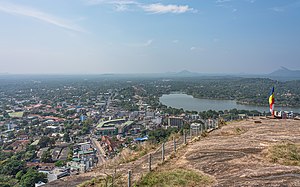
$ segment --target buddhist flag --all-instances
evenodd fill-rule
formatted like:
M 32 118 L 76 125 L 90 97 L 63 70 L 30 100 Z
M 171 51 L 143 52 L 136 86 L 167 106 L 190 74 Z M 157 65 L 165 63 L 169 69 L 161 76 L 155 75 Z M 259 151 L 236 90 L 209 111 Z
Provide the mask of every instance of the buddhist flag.
M 274 86 L 273 86 L 271 91 L 270 94 L 269 99 L 270 111 L 273 116 L 274 116 L 274 104 L 275 100 L 274 93 Z

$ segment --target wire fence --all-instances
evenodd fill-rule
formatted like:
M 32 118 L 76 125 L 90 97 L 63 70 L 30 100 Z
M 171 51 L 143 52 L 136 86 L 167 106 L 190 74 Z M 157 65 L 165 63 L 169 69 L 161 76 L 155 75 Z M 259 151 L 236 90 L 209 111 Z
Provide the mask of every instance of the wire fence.
M 105 184 L 102 185 L 108 187 L 119 186 L 126 186 L 130 187 L 137 183 L 144 176 L 148 173 L 152 171 L 157 167 L 162 164 L 173 155 L 176 155 L 176 152 L 181 145 L 184 145 L 189 142 L 193 141 L 193 138 L 199 137 L 204 133 L 208 133 L 218 128 L 218 120 L 206 120 L 201 123 L 195 124 L 191 124 L 189 130 L 185 130 L 180 136 L 174 136 L 172 140 L 162 143 L 156 150 L 149 153 L 145 155 L 141 158 L 135 161 L 130 164 L 120 164 L 113 169 L 107 170 L 107 176 L 105 179 Z

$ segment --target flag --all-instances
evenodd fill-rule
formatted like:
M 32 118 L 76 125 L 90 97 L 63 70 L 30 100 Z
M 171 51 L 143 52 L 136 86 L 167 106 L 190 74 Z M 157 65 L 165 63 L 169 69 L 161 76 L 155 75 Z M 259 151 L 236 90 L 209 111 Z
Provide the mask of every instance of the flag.
M 270 94 L 269 99 L 270 111 L 273 116 L 274 116 L 274 104 L 275 100 L 274 93 L 274 86 L 273 86 L 271 91 Z

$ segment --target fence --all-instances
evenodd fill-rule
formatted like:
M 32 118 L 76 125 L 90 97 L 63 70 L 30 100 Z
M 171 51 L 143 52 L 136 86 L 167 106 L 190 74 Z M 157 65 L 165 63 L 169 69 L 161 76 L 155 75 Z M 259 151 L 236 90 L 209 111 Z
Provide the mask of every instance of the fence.
M 176 137 L 174 136 L 172 140 L 163 143 L 154 151 L 145 155 L 141 158 L 135 161 L 130 164 L 119 165 L 113 169 L 107 170 L 106 174 L 107 176 L 105 179 L 105 185 L 103 185 L 107 187 L 120 186 L 126 186 L 131 187 L 145 175 L 153 170 L 157 167 L 162 164 L 173 155 L 175 156 L 177 151 L 180 146 L 192 141 L 194 137 L 197 137 L 204 133 L 208 133 L 217 128 L 218 128 L 218 120 L 206 120 L 201 123 L 190 127 L 189 131 L 184 131 L 182 135 Z

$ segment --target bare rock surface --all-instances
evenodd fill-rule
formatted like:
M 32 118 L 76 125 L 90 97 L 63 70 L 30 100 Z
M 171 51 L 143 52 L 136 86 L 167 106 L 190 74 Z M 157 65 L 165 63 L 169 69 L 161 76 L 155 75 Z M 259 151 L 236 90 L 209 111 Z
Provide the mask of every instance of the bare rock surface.
M 216 182 L 213 186 L 300 186 L 300 166 L 285 166 L 269 162 L 265 156 L 268 148 L 273 145 L 281 142 L 300 143 L 300 122 L 295 120 L 262 119 L 260 123 L 254 123 L 254 120 L 248 120 L 237 122 L 233 122 L 219 130 L 214 131 L 207 137 L 199 141 L 188 147 L 185 154 L 179 159 L 174 164 L 179 166 L 198 170 L 215 178 Z

